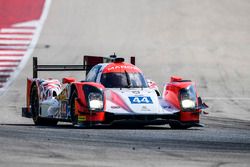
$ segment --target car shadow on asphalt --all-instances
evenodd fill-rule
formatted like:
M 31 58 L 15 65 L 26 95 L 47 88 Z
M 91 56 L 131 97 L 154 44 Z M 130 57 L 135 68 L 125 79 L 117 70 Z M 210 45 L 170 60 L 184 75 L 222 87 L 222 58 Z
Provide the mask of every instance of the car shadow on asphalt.
M 0 126 L 7 126 L 26 127 L 32 127 L 42 129 L 73 129 L 92 130 L 101 130 L 99 129 L 106 130 L 184 130 L 182 129 L 171 129 L 167 124 L 165 125 L 148 125 L 144 126 L 140 125 L 122 124 L 110 125 L 106 125 L 88 126 L 73 126 L 72 124 L 68 123 L 59 123 L 58 125 L 52 126 L 39 126 L 32 124 L 21 124 L 23 123 L 18 124 L 6 123 L 2 123 Z M 185 129 L 186 130 L 201 130 L 204 128 L 200 128 L 194 127 L 193 128 Z

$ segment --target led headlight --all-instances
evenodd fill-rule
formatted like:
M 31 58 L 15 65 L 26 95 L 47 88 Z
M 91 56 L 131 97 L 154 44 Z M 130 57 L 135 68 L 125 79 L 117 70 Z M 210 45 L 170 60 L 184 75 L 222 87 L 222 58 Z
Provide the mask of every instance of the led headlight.
M 95 92 L 91 92 L 91 94 L 90 92 L 88 96 L 89 104 L 89 108 L 92 110 L 99 110 L 103 109 L 103 95 L 101 93 Z
M 186 109 L 187 108 L 194 108 L 195 106 L 195 102 L 191 100 L 187 99 L 188 100 L 183 100 L 181 101 L 182 107 Z
M 196 92 L 193 85 L 191 85 L 186 88 L 180 90 L 180 99 L 181 107 L 184 109 L 190 110 L 190 109 L 192 110 L 196 108 Z

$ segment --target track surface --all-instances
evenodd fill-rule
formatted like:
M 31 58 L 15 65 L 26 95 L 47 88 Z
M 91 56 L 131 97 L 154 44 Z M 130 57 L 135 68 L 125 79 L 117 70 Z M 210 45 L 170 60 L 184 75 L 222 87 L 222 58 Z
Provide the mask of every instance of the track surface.
M 249 166 L 250 148 L 250 137 L 249 126 L 246 122 L 233 120 L 229 121 L 222 120 L 204 119 L 208 126 L 207 128 L 194 128 L 191 130 L 172 130 L 167 126 L 160 126 L 148 127 L 141 129 L 125 129 L 114 127 L 100 127 L 96 129 L 76 129 L 69 125 L 63 124 L 56 127 L 38 127 L 28 124 L 23 125 L 13 124 L 2 124 L 0 130 L 0 156 L 1 166 L 97 166 L 165 166 L 207 166 L 212 167 L 245 166 Z M 229 122 L 234 121 L 234 126 Z
M 227 0 L 206 0 L 202 2 L 195 0 L 186 1 L 180 0 L 173 1 L 169 0 L 107 0 L 61 0 L 52 2 L 48 16 L 33 55 L 38 57 L 40 62 L 44 64 L 82 64 L 82 55 L 110 55 L 114 52 L 123 57 L 136 56 L 137 64 L 144 72 L 147 77 L 157 82 L 161 88 L 169 79 L 171 75 L 179 75 L 197 82 L 197 87 L 201 96 L 206 98 L 210 107 L 209 111 L 212 116 L 250 120 L 250 75 L 249 71 L 250 53 L 250 1 L 246 0 L 231 1 Z M 18 121 L 16 112 L 20 113 L 22 107 L 25 103 L 26 78 L 32 76 L 32 61 L 31 58 L 27 65 L 5 95 L 0 98 L 0 105 L 3 112 L 11 111 L 0 120 Z M 41 73 L 40 77 L 56 77 L 60 79 L 66 76 L 76 76 L 80 79 L 84 79 L 85 74 L 68 73 Z
M 31 59 L 6 94 L 0 97 L 0 120 L 2 124 L 0 130 L 0 161 L 2 166 L 75 166 L 187 166 L 249 166 L 250 162 L 249 140 L 250 102 L 250 46 L 250 1 L 246 0 L 231 1 L 227 0 L 205 0 L 201 2 L 197 0 L 153 0 L 61 0 L 52 2 L 49 14 L 33 56 L 37 56 L 42 64 L 78 64 L 82 62 L 82 55 L 108 55 L 114 52 L 121 56 L 136 56 L 137 64 L 144 72 L 147 77 L 153 79 L 161 86 L 168 81 L 171 75 L 179 75 L 197 82 L 197 87 L 202 97 L 206 97 L 210 114 L 209 118 L 205 118 L 206 129 L 201 128 L 184 131 L 171 130 L 166 127 L 139 129 L 109 129 L 105 128 L 93 129 L 75 129 L 68 125 L 62 125 L 58 127 L 33 127 L 31 120 L 21 118 L 21 108 L 25 103 L 26 76 L 32 77 L 32 63 Z M 66 76 L 76 76 L 80 79 L 84 79 L 84 74 L 68 73 L 42 73 L 40 77 L 56 77 L 60 79 Z

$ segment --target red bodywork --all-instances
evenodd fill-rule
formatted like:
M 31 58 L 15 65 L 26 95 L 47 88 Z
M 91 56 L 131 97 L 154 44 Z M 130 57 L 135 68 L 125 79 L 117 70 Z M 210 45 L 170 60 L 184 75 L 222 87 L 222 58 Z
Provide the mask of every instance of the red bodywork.
M 91 122 L 103 122 L 105 119 L 105 112 L 104 114 L 106 104 L 105 95 L 104 98 L 104 111 L 91 112 L 88 107 L 88 106 L 83 88 L 84 85 L 90 85 L 94 87 L 101 89 L 99 90 L 104 90 L 104 86 L 101 84 L 96 83 L 92 82 L 74 82 L 76 83 L 72 83 L 72 87 L 73 85 L 77 91 L 78 97 L 79 98 L 75 99 L 75 107 L 76 105 L 75 112 L 76 114 L 81 117 L 81 116 L 84 117 L 84 121 Z
M 196 86 L 194 82 L 188 81 L 183 81 L 181 77 L 173 76 L 172 75 L 170 83 L 167 84 L 163 95 L 164 99 L 168 101 L 177 108 L 180 109 L 180 116 L 179 121 L 184 122 L 199 122 L 199 116 L 202 110 L 198 109 L 194 111 L 183 111 L 180 105 L 179 94 L 180 90 L 187 87 L 193 84 L 196 90 Z M 196 104 L 198 104 L 198 97 L 196 93 Z

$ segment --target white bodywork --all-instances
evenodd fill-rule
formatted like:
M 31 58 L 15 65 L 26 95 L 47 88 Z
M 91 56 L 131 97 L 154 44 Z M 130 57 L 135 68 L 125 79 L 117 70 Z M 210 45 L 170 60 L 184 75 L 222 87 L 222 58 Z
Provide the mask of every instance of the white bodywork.
M 106 88 L 104 92 L 105 92 L 106 98 L 106 111 L 117 115 L 121 114 L 122 115 L 136 115 L 140 114 L 151 115 L 170 115 L 179 112 L 179 110 L 173 106 L 156 94 L 156 90 L 159 92 L 158 88 L 155 82 L 154 82 L 150 80 L 150 84 L 148 88 Z M 100 83 L 102 73 L 105 68 L 108 64 L 103 63 L 105 64 L 101 64 L 101 68 L 97 74 L 95 82 Z
M 118 89 L 120 88 L 115 89 L 114 88 L 110 89 L 106 89 L 105 91 L 106 99 L 106 111 L 117 115 L 121 114 L 124 115 L 128 115 L 130 114 L 135 115 L 139 114 L 152 115 L 150 114 L 157 115 L 163 115 L 172 114 L 180 111 L 174 107 L 168 103 L 168 102 L 157 96 L 155 90 L 148 88 L 126 88 Z
M 59 112 L 60 106 L 60 102 L 52 95 L 58 95 L 60 94 L 62 90 L 60 81 L 54 79 L 51 79 L 47 80 L 41 80 L 41 82 L 39 86 L 40 94 L 40 98 L 41 116 L 44 117 L 53 117 Z

